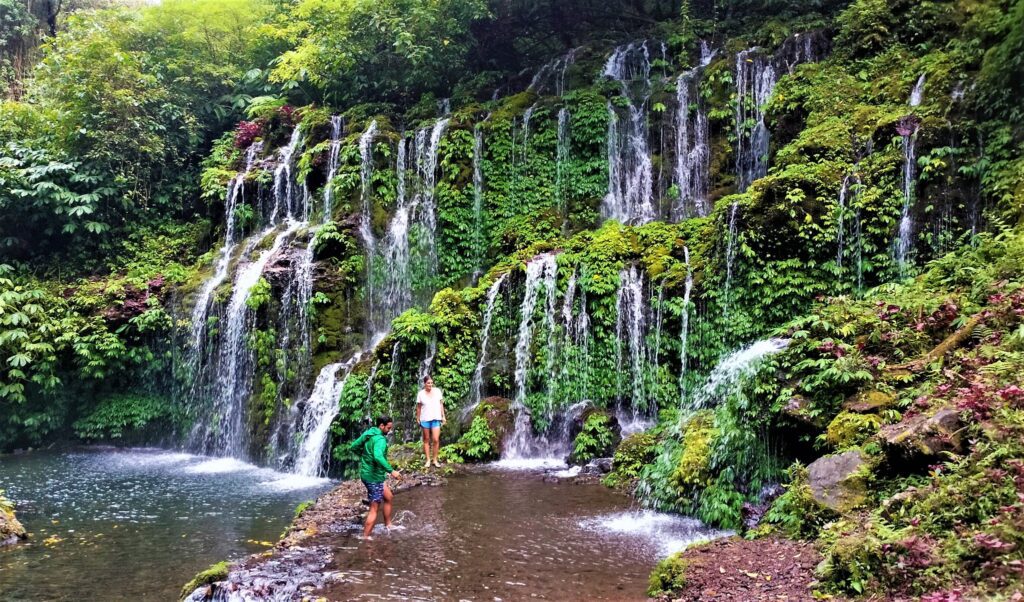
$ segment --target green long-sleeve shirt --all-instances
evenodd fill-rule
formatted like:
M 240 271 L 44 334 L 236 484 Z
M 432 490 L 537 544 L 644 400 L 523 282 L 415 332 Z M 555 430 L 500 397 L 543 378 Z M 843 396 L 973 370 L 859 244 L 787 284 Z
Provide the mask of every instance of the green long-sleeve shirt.
M 349 446 L 349 450 L 357 450 L 360 454 L 360 478 L 366 482 L 375 483 L 380 483 L 385 481 L 388 474 L 394 470 L 387 459 L 387 439 L 378 427 L 371 427 Z

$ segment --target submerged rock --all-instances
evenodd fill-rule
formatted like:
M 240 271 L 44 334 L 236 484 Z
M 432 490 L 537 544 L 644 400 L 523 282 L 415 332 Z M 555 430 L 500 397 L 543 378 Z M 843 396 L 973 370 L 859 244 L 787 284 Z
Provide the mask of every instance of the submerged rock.
M 959 413 L 951 408 L 946 408 L 930 415 L 921 414 L 882 428 L 879 433 L 883 446 L 893 459 L 909 461 L 928 461 L 936 459 L 939 455 L 947 452 L 958 453 L 963 450 L 963 441 L 959 431 L 962 425 Z
M 843 453 L 822 457 L 808 466 L 808 483 L 814 500 L 822 506 L 841 513 L 848 511 L 864 503 L 867 493 L 865 468 L 868 461 L 859 450 L 852 450 Z

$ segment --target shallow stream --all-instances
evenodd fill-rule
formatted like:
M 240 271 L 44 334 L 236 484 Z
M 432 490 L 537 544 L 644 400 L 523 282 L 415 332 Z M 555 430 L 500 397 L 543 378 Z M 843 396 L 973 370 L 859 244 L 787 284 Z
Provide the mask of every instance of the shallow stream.
M 493 465 L 450 477 L 446 486 L 415 488 L 395 496 L 395 522 L 401 527 L 387 534 L 380 528 L 371 542 L 358 539 L 359 525 L 342 525 L 339 532 L 317 535 L 314 543 L 334 553 L 320 594 L 331 600 L 387 599 L 394 600 L 643 600 L 649 571 L 658 559 L 694 541 L 716 535 L 694 520 L 634 509 L 629 498 L 599 485 L 570 483 L 574 471 L 554 470 L 550 465 Z M 87 449 L 69 452 L 46 452 L 0 457 L 0 485 L 18 505 L 20 518 L 32 535 L 30 543 L 0 550 L 0 599 L 9 602 L 52 600 L 176 600 L 183 584 L 210 564 L 264 550 L 281 535 L 299 502 L 314 498 L 332 484 L 328 481 L 283 474 L 226 458 L 213 458 L 156 450 Z

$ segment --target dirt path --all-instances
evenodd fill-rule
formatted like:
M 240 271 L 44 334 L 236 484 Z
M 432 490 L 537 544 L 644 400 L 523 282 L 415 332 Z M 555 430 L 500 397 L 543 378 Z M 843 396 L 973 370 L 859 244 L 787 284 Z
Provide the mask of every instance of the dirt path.
M 685 588 L 680 594 L 665 600 L 716 602 L 783 601 L 790 602 L 815 600 L 811 593 L 814 581 L 814 568 L 822 558 L 811 544 L 783 539 L 767 538 L 750 541 L 734 537 L 717 541 L 686 552 L 684 556 L 688 562 Z

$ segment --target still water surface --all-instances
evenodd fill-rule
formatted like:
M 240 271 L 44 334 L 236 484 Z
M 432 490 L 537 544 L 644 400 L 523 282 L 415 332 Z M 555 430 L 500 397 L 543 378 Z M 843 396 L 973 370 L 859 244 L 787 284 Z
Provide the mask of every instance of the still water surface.
M 74 600 L 78 601 L 177 600 L 181 588 L 195 573 L 219 561 L 266 549 L 266 542 L 276 541 L 300 502 L 311 499 L 330 486 L 330 481 L 287 475 L 227 458 L 213 458 L 156 450 L 85 449 L 71 452 L 38 452 L 14 456 L 0 456 L 0 486 L 17 505 L 19 518 L 32 535 L 29 544 L 0 549 L 0 599 L 6 602 Z

